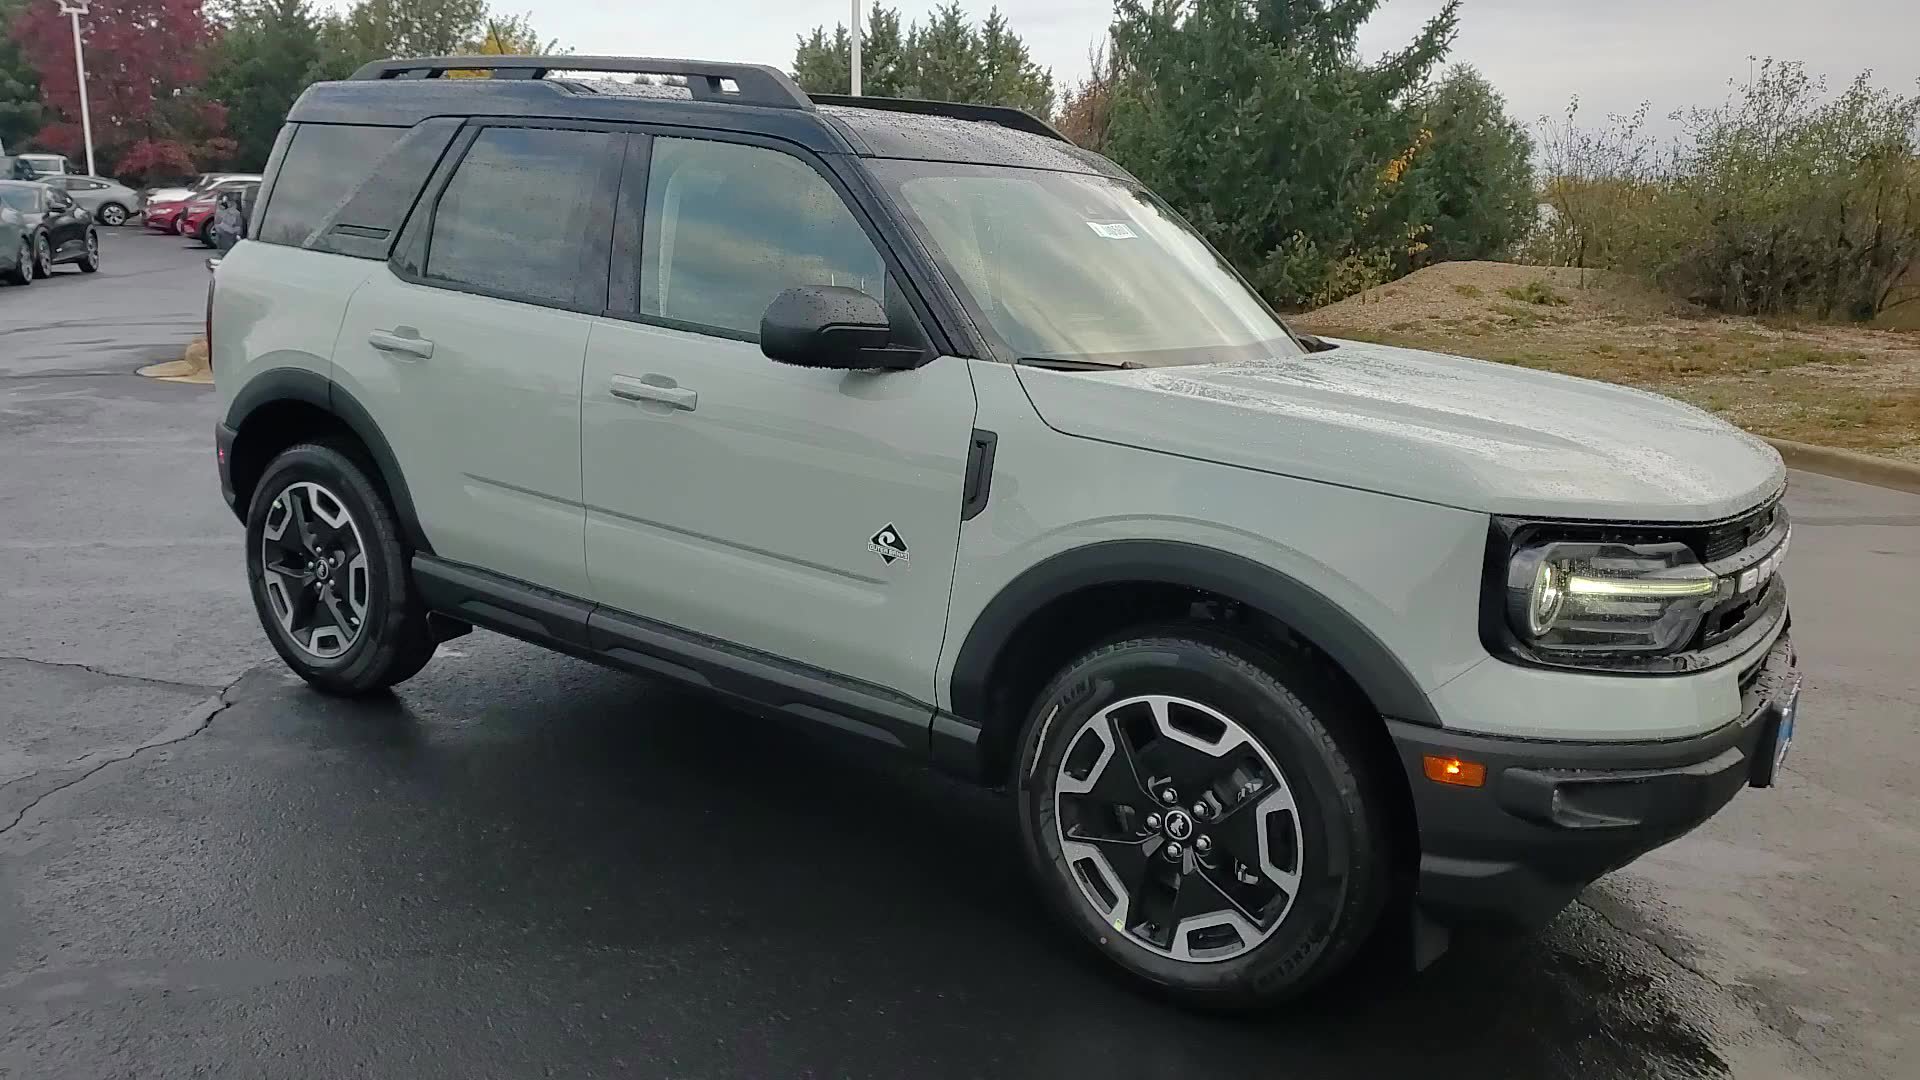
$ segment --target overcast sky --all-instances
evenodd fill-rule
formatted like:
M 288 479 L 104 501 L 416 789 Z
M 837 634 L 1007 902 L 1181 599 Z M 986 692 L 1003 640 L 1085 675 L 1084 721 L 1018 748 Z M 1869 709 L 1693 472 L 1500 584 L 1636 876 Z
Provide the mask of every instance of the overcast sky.
M 1920 74 L 1920 0 L 1466 0 L 1452 60 L 1475 64 L 1507 96 L 1512 114 L 1530 124 L 1542 113 L 1562 114 L 1571 95 L 1581 95 L 1583 113 L 1597 119 L 1608 111 L 1626 112 L 1648 99 L 1657 118 L 1684 106 L 1716 103 L 1725 97 L 1728 79 L 1747 76 L 1750 56 L 1800 59 L 1838 86 L 1869 67 L 1881 85 L 1913 94 Z M 536 28 L 581 52 L 735 59 L 790 67 L 795 36 L 815 25 L 847 20 L 849 0 L 649 0 L 627 5 L 598 0 L 493 0 L 500 10 L 530 9 Z M 1112 8 L 1109 0 L 997 0 L 1014 28 L 1059 81 L 1069 82 L 1085 74 L 1087 49 L 1103 35 Z M 1386 0 L 1361 38 L 1369 58 L 1406 42 L 1419 25 L 1441 8 L 1443 0 Z M 905 22 L 924 16 L 935 0 L 896 0 Z M 983 15 L 993 0 L 962 0 L 968 10 Z

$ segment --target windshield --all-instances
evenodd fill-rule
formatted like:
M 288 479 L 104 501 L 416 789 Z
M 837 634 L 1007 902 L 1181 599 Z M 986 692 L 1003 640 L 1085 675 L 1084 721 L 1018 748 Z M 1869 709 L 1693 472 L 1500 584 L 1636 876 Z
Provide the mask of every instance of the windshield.
M 936 254 L 950 280 L 1011 354 L 1026 359 L 1134 366 L 1207 363 L 1299 355 L 1302 351 L 1270 311 L 1211 249 L 1163 203 L 1137 185 L 1102 176 L 1002 167 L 885 159 L 872 164 Z
M 11 188 L 0 188 L 0 204 L 24 213 L 39 212 L 38 192 L 30 188 L 9 187 Z

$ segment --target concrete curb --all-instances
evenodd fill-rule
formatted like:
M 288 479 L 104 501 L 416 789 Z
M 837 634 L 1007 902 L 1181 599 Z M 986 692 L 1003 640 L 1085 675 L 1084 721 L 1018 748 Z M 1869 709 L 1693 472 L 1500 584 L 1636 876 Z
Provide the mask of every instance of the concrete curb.
M 1768 442 L 1779 452 L 1788 467 L 1868 484 L 1910 492 L 1920 493 L 1920 465 L 1871 456 L 1850 451 L 1784 440 L 1768 438 Z

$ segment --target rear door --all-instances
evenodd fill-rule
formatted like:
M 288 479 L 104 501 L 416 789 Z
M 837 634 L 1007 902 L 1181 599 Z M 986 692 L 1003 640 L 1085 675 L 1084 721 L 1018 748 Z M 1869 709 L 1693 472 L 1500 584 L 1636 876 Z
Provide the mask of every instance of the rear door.
M 560 121 L 471 121 L 453 145 L 411 216 L 391 258 L 365 281 L 349 304 L 333 356 L 336 382 L 356 393 L 390 441 L 405 474 L 424 531 L 440 556 L 573 595 L 587 594 L 580 467 L 580 383 L 591 317 L 605 306 L 608 241 L 624 136 Z

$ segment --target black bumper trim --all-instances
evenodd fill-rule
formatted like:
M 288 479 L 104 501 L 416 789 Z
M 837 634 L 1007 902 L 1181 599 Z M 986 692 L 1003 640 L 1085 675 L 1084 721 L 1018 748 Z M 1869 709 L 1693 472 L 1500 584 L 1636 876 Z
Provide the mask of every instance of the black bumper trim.
M 238 432 L 223 422 L 216 421 L 215 430 L 216 452 L 219 481 L 223 498 L 231 510 L 244 521 L 244 511 L 238 504 L 236 490 L 233 483 L 231 458 Z
M 1525 926 L 1543 926 L 1593 880 L 1692 830 L 1726 805 L 1745 785 L 1766 783 L 1781 707 L 1797 676 L 1791 639 L 1783 632 L 1743 691 L 1741 718 L 1698 737 L 1656 742 L 1610 743 L 1533 741 L 1453 733 L 1388 721 L 1413 791 L 1422 852 L 1417 896 L 1423 909 L 1441 923 L 1491 922 Z M 1487 767 L 1487 782 L 1481 789 L 1442 785 L 1425 779 L 1422 757 L 1427 753 L 1479 762 Z

